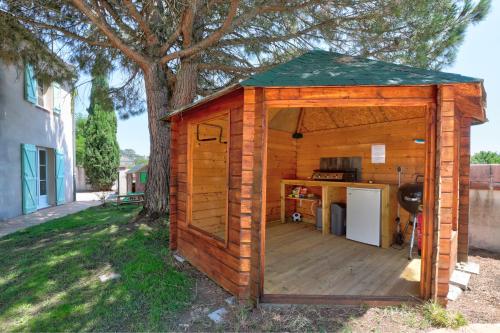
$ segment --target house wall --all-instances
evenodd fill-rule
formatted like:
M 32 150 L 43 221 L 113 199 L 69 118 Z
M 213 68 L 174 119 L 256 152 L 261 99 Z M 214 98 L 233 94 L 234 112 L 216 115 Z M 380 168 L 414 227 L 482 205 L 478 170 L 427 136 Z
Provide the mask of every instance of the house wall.
M 23 71 L 7 65 L 0 63 L 0 189 L 0 220 L 22 215 L 21 161 L 21 144 L 33 144 L 37 146 L 64 151 L 65 175 L 65 202 L 73 201 L 73 168 L 74 154 L 73 133 L 74 129 L 73 120 L 73 115 L 71 111 L 71 96 L 63 91 L 62 109 L 60 114 L 55 114 L 51 111 L 35 106 L 24 99 L 24 84 Z M 54 169 L 49 165 L 49 172 Z M 48 184 L 49 188 L 55 184 Z
M 177 250 L 195 266 L 230 292 L 244 298 L 248 289 L 250 262 L 246 257 L 250 253 L 249 246 L 244 245 L 245 239 L 250 239 L 250 235 L 241 226 L 245 223 L 250 224 L 249 220 L 242 218 L 243 205 L 241 203 L 242 187 L 247 185 L 248 181 L 242 173 L 242 165 L 246 160 L 243 154 L 243 100 L 242 91 L 240 90 L 201 106 L 194 111 L 187 112 L 180 117 L 172 118 L 172 138 L 171 147 L 175 147 L 171 152 L 170 206 L 171 211 L 170 220 L 170 247 Z M 187 162 L 191 159 L 188 144 L 189 124 L 205 120 L 224 111 L 230 111 L 229 171 L 228 208 L 228 233 L 226 241 L 222 241 L 194 227 L 190 223 L 189 197 L 192 195 L 188 169 L 191 162 L 194 166 L 197 161 Z

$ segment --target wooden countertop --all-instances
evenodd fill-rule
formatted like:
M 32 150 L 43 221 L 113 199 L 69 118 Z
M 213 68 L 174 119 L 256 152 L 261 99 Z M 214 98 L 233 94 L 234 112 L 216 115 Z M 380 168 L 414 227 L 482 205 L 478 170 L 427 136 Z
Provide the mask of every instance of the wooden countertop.
M 286 191 L 286 186 L 291 185 L 314 186 L 321 187 L 321 200 L 327 204 L 322 205 L 322 234 L 327 236 L 330 232 L 330 203 L 336 192 L 343 188 L 351 187 L 356 188 L 381 189 L 381 247 L 385 248 L 389 248 L 392 243 L 393 233 L 393 222 L 390 217 L 390 193 L 391 189 L 390 184 L 359 182 L 347 182 L 325 181 L 320 181 L 308 179 L 282 179 L 280 184 L 281 210 L 281 222 L 286 223 L 286 202 L 288 198 Z M 301 200 L 307 200 L 306 197 Z
M 389 184 L 374 183 L 360 182 L 348 182 L 326 181 L 321 181 L 306 179 L 282 179 L 281 182 L 282 184 L 293 185 L 316 186 L 342 187 L 370 188 L 379 189 L 385 189 L 389 187 Z

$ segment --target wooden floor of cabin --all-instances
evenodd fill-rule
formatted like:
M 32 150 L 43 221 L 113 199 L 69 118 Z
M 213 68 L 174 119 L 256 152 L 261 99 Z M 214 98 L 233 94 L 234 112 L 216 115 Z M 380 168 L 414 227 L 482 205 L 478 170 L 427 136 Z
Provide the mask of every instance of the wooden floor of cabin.
M 264 294 L 325 295 L 418 296 L 419 292 L 420 266 L 420 259 L 407 260 L 407 248 L 402 250 L 392 249 L 384 249 L 349 240 L 343 237 L 333 235 L 323 236 L 320 231 L 315 230 L 314 225 L 307 223 L 288 223 L 272 222 L 267 225 L 266 236 L 264 287 Z

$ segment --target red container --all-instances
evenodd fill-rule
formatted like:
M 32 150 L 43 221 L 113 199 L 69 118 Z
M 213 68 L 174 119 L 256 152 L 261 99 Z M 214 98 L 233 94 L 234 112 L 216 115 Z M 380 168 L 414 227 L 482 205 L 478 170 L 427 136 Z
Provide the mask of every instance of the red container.
M 422 231 L 423 217 L 422 213 L 419 213 L 417 216 L 417 239 L 418 249 L 421 250 L 422 248 Z

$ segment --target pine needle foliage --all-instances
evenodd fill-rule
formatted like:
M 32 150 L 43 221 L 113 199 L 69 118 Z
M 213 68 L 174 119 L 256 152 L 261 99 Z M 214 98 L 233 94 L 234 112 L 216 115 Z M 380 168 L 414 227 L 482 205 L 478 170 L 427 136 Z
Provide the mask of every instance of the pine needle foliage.
M 112 100 L 109 95 L 109 86 L 105 75 L 95 69 L 93 76 L 90 104 L 88 111 L 89 115 L 85 125 L 85 138 L 84 167 L 88 182 L 94 189 L 102 191 L 110 189 L 113 183 L 118 177 L 119 157 L 119 146 L 116 138 L 117 128 L 117 120 Z

